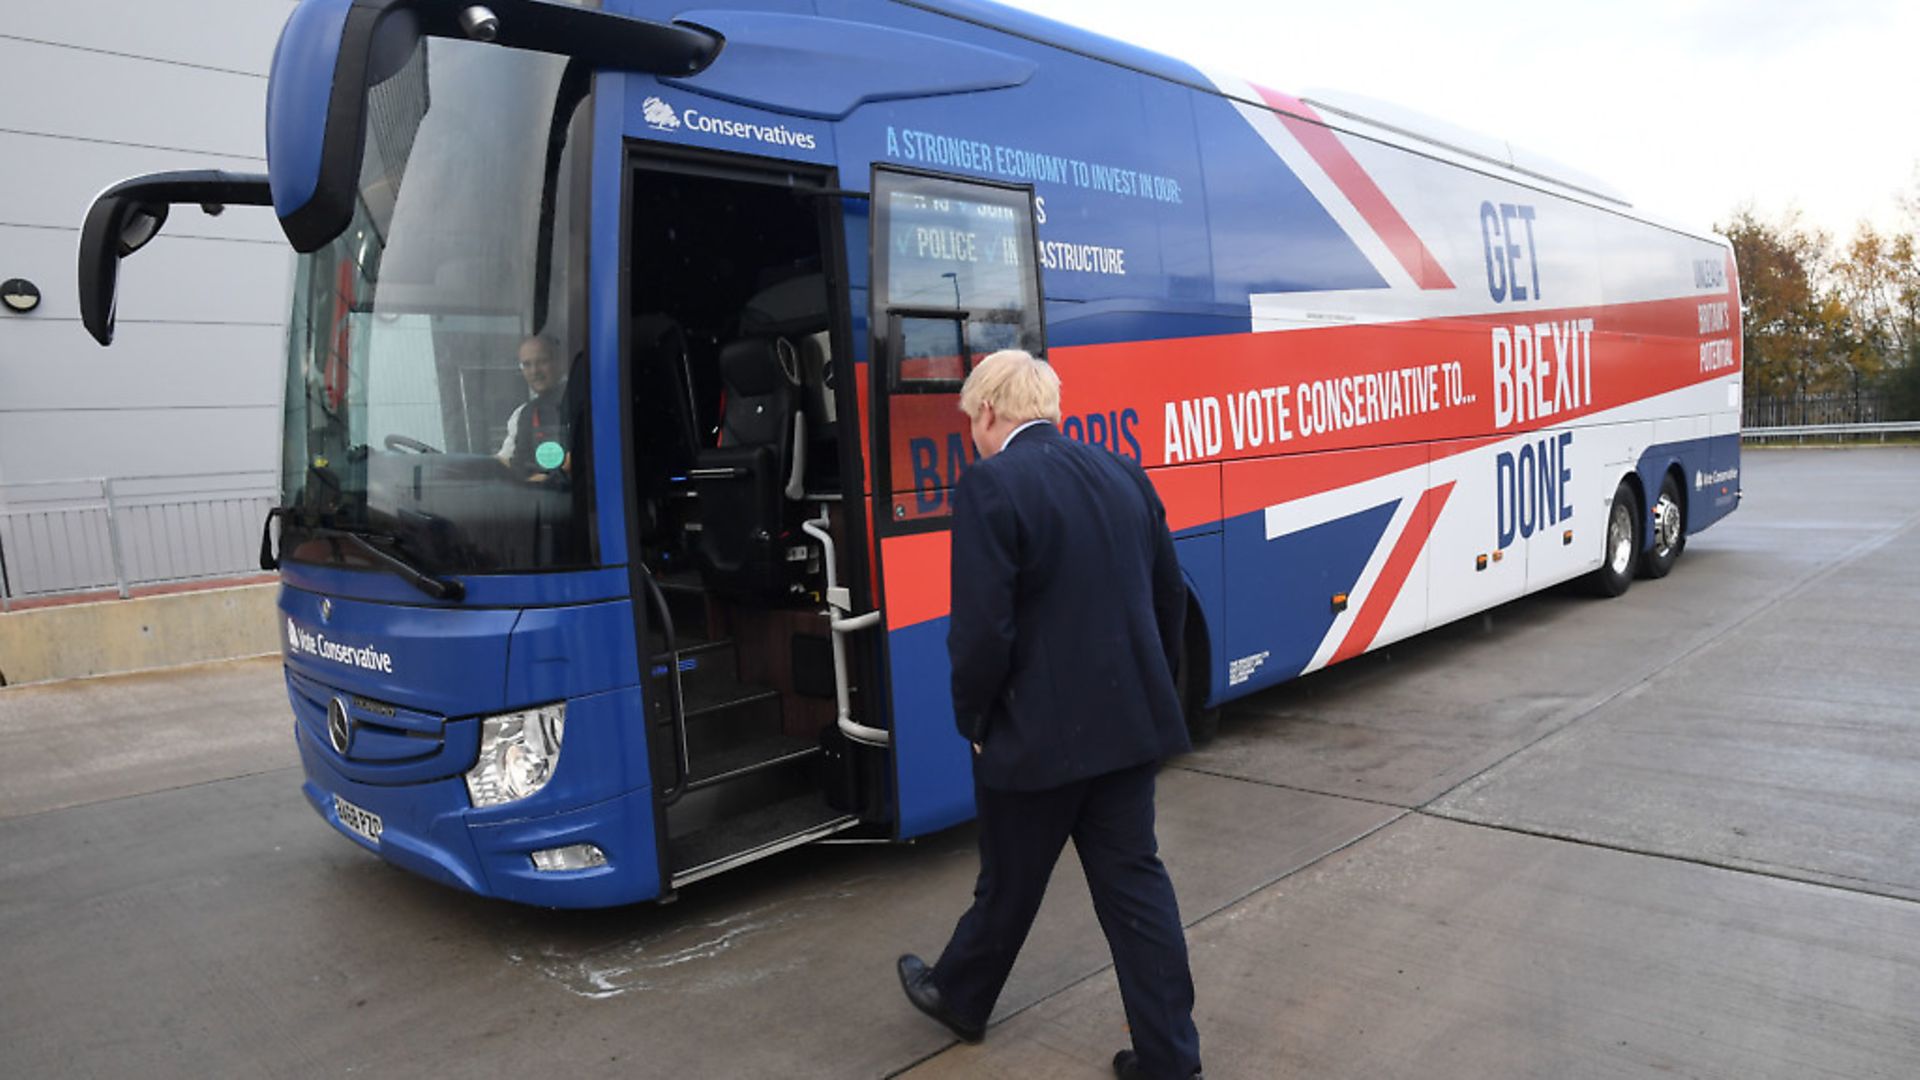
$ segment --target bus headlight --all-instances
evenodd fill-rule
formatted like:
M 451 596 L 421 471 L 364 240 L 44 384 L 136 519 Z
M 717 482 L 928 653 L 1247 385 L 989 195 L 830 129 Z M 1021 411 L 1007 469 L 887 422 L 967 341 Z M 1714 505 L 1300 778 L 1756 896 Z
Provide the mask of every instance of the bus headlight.
M 478 761 L 465 777 L 473 807 L 482 808 L 527 798 L 542 789 L 550 779 L 557 764 L 563 736 L 565 707 L 564 703 L 483 718 Z

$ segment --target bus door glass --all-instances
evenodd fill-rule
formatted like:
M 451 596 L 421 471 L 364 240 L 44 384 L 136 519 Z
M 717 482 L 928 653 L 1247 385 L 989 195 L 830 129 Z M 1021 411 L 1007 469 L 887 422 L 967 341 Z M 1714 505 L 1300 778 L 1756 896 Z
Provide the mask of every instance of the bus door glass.
M 1044 353 L 1031 189 L 877 168 L 873 184 L 874 402 L 874 509 L 887 618 L 900 836 L 919 835 L 968 818 L 973 810 L 969 749 L 952 725 L 945 637 L 948 616 L 951 495 L 961 472 L 978 456 L 958 400 L 964 379 L 976 360 L 1005 347 Z

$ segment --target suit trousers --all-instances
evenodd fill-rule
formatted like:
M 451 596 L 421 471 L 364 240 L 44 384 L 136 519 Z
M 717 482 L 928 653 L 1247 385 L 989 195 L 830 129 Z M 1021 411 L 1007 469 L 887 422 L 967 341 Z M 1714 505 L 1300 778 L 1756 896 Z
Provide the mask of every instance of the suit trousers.
M 980 868 L 973 901 L 933 970 L 933 981 L 955 1014 L 967 1023 L 985 1025 L 1041 904 L 1052 870 L 1069 836 L 1081 861 L 1098 920 L 1108 941 L 1135 1050 L 1148 1077 L 1188 1077 L 1200 1068 L 1198 1037 L 1192 1018 L 1194 994 L 1184 933 L 1171 880 L 1158 856 L 1154 827 L 1154 793 L 1157 762 L 1037 792 L 1000 791 L 977 786 Z

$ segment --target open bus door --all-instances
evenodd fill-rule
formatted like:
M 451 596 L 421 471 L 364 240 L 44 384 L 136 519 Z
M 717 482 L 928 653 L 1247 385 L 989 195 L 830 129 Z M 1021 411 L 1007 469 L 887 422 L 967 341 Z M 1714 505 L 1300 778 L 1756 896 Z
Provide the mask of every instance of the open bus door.
M 662 878 L 672 888 L 878 818 L 876 782 L 861 784 L 839 720 L 858 693 L 859 656 L 848 662 L 846 634 L 836 646 L 831 602 L 868 604 L 867 589 L 840 586 L 867 580 L 860 536 L 858 447 L 851 444 L 851 390 L 835 376 L 849 333 L 841 196 L 830 170 L 802 164 L 649 145 L 635 148 L 627 181 L 625 356 L 630 528 L 635 596 L 647 607 L 643 660 Z
M 1043 355 L 1044 335 L 1031 188 L 880 167 L 873 173 L 872 238 L 873 511 L 885 609 L 898 837 L 926 834 L 971 818 L 974 808 L 970 748 L 953 725 L 946 633 L 951 606 L 950 575 L 952 494 L 961 472 L 978 457 L 958 401 L 962 383 L 976 360 L 1002 348 L 1020 348 Z

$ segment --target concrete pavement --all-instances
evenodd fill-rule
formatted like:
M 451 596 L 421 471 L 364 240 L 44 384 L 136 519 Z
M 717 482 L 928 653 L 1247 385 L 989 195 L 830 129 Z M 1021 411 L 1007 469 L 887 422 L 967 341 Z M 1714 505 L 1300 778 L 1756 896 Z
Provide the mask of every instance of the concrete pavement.
M 1606 604 L 1560 593 L 1531 598 L 1261 696 L 1230 712 L 1224 738 L 1181 765 L 1257 783 L 1405 808 L 1381 831 L 1191 928 L 1200 1023 L 1210 1075 L 1344 1077 L 1619 1076 L 1910 1077 L 1920 1070 L 1920 1026 L 1910 1005 L 1920 991 L 1920 834 L 1920 451 L 1749 452 L 1742 512 L 1695 540 L 1673 575 Z M 1105 972 L 1004 1023 L 982 1047 L 955 1047 L 909 1075 L 1094 1077 L 1116 1041 L 1117 989 Z
M 1210 1077 L 1909 1077 L 1920 1060 L 1920 881 L 1913 823 L 1920 801 L 1920 450 L 1750 451 L 1741 512 L 1694 540 L 1673 576 L 1604 602 L 1558 593 L 1536 596 L 1267 693 L 1229 709 L 1220 740 L 1162 774 L 1161 838 L 1189 926 Z M 277 666 L 255 662 L 0 692 L 0 1031 L 11 1076 L 407 1075 L 1100 1077 L 1126 1037 L 1114 983 L 1076 866 L 1065 860 L 984 1045 L 961 1047 L 901 1001 L 890 967 L 899 950 L 936 950 L 967 900 L 974 865 L 966 828 L 911 847 L 813 847 L 687 890 L 676 904 L 569 915 L 479 901 L 403 875 L 330 833 L 302 802 Z

